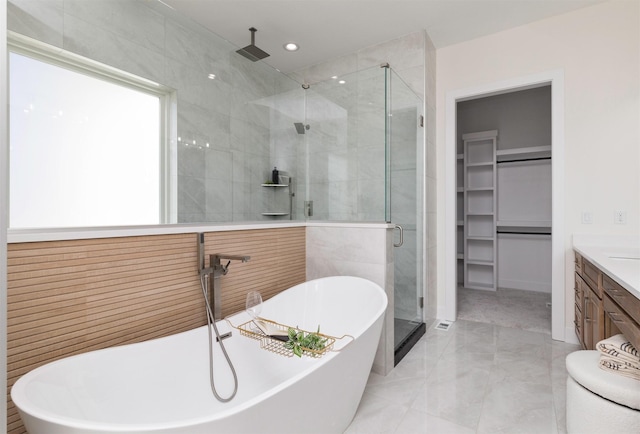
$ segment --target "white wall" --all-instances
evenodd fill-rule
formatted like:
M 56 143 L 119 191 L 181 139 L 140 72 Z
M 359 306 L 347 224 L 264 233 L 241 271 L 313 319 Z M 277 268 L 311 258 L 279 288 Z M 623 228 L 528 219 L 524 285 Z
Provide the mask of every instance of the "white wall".
M 640 2 L 624 0 L 607 2 L 438 50 L 437 55 L 436 107 L 438 182 L 437 189 L 438 227 L 443 228 L 445 224 L 445 181 L 446 176 L 445 157 L 446 93 L 452 91 L 560 69 L 564 71 L 565 109 L 565 241 L 565 266 L 566 310 L 565 321 L 568 327 L 573 322 L 573 258 L 571 237 L 573 233 L 602 233 L 635 235 L 640 233 L 640 100 L 639 95 L 640 61 Z M 445 295 L 445 248 L 444 231 L 438 230 L 438 308 L 443 309 Z M 626 225 L 613 225 L 613 210 L 626 210 L 628 221 Z M 582 210 L 593 212 L 594 224 L 581 225 Z
M 0 84 L 0 209 L 0 379 L 0 390 L 6 390 L 7 367 L 6 362 L 7 358 L 6 343 L 7 285 L 6 263 L 7 259 L 7 232 L 8 188 L 8 147 L 7 110 L 8 104 L 7 83 L 6 79 L 7 75 L 6 24 L 6 15 L 7 7 L 5 1 L 0 6 L 0 75 L 1 79 Z M 6 427 L 6 403 L 0 408 L 0 427 Z

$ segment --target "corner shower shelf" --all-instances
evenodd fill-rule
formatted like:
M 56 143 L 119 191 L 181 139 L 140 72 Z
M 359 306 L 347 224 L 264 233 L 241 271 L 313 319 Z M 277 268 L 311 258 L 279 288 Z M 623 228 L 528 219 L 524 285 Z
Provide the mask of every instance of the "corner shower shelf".
M 260 213 L 263 216 L 277 217 L 286 216 L 291 216 L 293 213 L 293 197 L 296 195 L 293 191 L 293 178 L 287 175 L 282 175 L 281 173 L 280 183 L 262 183 L 260 187 L 270 188 L 273 194 L 271 202 L 272 204 L 276 202 L 276 198 L 281 196 L 283 193 L 283 189 L 288 188 L 289 206 L 288 212 L 284 211 L 270 212 L 269 211 Z M 274 208 L 287 209 L 283 206 L 277 206 L 277 205 L 272 207 Z M 283 183 L 283 178 L 286 182 L 288 179 L 288 183 Z

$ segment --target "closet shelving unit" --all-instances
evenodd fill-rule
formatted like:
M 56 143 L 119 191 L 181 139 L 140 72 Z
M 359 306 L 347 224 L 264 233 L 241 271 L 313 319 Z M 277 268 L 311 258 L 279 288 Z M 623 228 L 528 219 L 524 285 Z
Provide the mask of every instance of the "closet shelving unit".
M 496 167 L 497 129 L 483 132 L 464 134 L 463 139 L 463 213 L 463 261 L 464 287 L 472 289 L 497 290 L 497 255 L 496 232 L 496 195 L 497 178 Z

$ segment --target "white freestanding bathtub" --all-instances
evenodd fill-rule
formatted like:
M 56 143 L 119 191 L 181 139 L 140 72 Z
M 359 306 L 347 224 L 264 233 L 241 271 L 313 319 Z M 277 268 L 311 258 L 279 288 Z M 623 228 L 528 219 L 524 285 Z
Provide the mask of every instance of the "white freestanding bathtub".
M 30 434 L 81 433 L 266 433 L 303 432 L 342 433 L 351 422 L 362 396 L 378 344 L 387 300 L 384 291 L 377 285 L 367 280 L 353 277 L 329 277 L 297 285 L 264 302 L 261 317 L 308 330 L 339 337 L 347 334 L 355 337 L 336 340 L 335 348 L 320 358 L 294 357 L 289 358 L 261 349 L 259 341 L 243 336 L 225 321 L 217 323 L 221 334 L 231 330 L 233 335 L 223 341 L 237 372 L 239 384 L 237 395 L 228 404 L 217 401 L 212 394 L 209 381 L 208 335 L 206 326 L 186 332 L 150 341 L 91 352 L 53 362 L 38 368 L 21 377 L 12 388 L 11 395 Z M 221 396 L 230 396 L 233 386 L 232 376 L 217 343 L 214 344 L 214 373 L 217 390 Z M 243 312 L 228 318 L 235 327 L 249 320 L 248 314 Z

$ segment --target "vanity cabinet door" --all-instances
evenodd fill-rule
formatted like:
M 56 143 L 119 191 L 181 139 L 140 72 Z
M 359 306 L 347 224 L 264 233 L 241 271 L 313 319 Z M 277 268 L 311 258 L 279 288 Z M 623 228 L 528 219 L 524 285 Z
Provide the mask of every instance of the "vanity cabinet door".
M 574 322 L 576 335 L 577 335 L 579 342 L 583 348 L 585 347 L 584 336 L 584 330 L 583 326 L 584 320 L 583 316 L 584 306 L 584 291 L 581 278 L 577 271 L 574 275 L 574 283 L 575 301 L 574 305 L 575 317 Z
M 584 284 L 584 300 L 583 323 L 584 345 L 585 349 L 590 350 L 595 349 L 597 343 L 604 338 L 604 309 L 601 301 L 596 294 L 588 284 Z
M 602 295 L 600 288 L 602 287 L 602 275 L 601 271 L 587 260 L 583 258 L 582 263 L 582 277 L 589 285 L 600 299 Z

